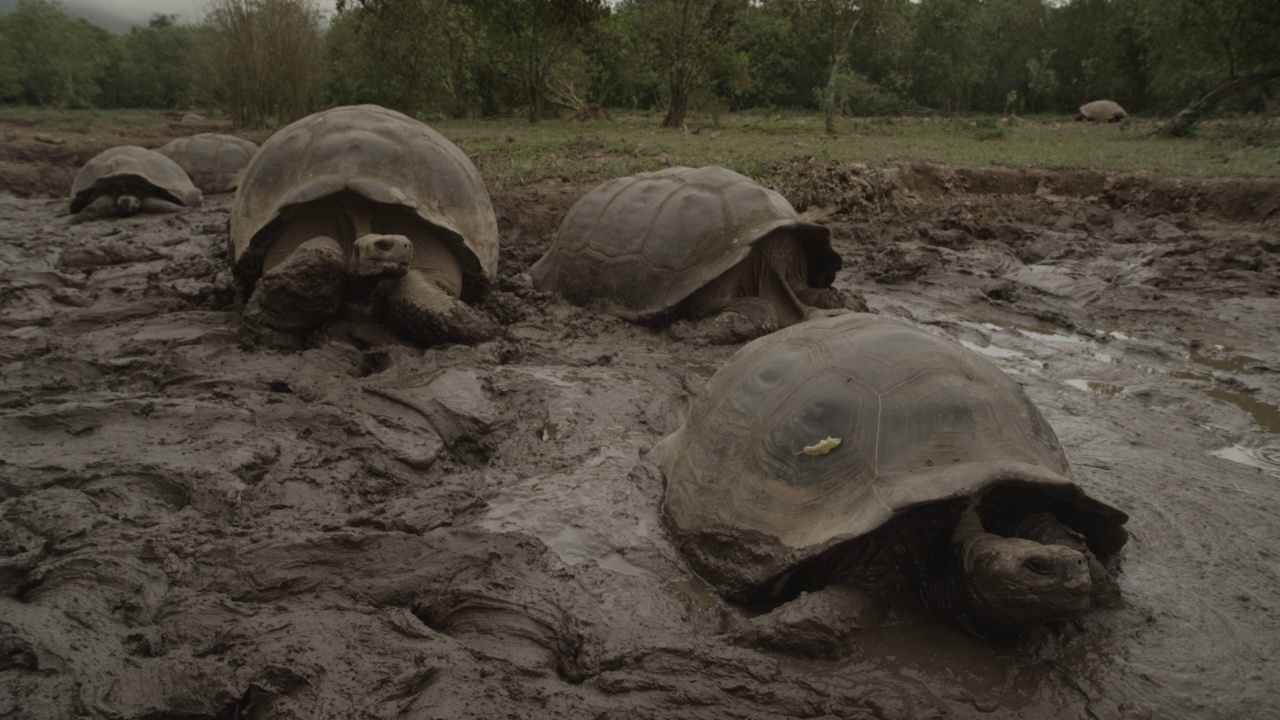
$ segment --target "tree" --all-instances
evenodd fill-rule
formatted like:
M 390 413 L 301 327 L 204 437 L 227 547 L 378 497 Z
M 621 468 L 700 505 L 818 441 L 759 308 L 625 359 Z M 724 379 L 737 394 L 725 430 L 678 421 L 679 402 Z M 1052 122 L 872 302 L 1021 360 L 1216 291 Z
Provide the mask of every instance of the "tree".
M 103 98 L 106 105 L 121 107 L 147 107 L 174 108 L 187 106 L 191 103 L 194 68 L 192 56 L 196 40 L 196 34 L 193 28 L 176 24 L 176 16 L 156 14 L 146 27 L 136 27 L 117 39 L 117 51 L 111 71 L 103 82 Z
M 606 7 L 599 22 L 595 23 L 582 39 L 581 47 L 585 62 L 588 85 L 583 99 L 603 106 L 621 96 L 633 105 L 637 103 L 638 97 L 656 82 L 656 74 L 644 60 L 644 42 L 637 28 L 627 21 L 625 16 Z
M 1275 67 L 1233 79 L 1216 88 L 1181 111 L 1170 121 L 1160 128 L 1159 134 L 1168 137 L 1180 137 L 1190 134 L 1192 128 L 1202 117 L 1226 98 L 1253 87 L 1280 77 L 1280 67 Z
M 969 0 L 922 0 L 913 12 L 915 24 L 912 78 L 912 93 L 921 104 L 952 112 L 972 109 L 983 74 L 987 67 L 979 37 L 978 12 L 981 6 Z
M 1077 107 L 1087 102 L 1100 99 L 1114 99 L 1131 111 L 1146 109 L 1151 103 L 1148 49 L 1135 21 L 1135 2 L 1131 0 L 1075 0 L 1049 9 L 1046 21 L 1043 56 L 1029 71 L 1031 97 L 1038 99 L 1038 108 L 1075 112 Z
M 435 85 L 448 89 L 454 97 L 456 112 L 466 106 L 461 95 L 469 53 L 475 29 L 468 7 L 451 0 L 337 0 L 337 10 L 340 17 L 352 7 L 348 14 L 355 40 L 348 48 L 365 56 L 366 62 L 397 78 L 400 85 L 399 109 L 411 117 L 418 117 L 422 104 L 421 96 Z
M 1161 3 L 1143 0 L 1142 21 L 1156 51 L 1157 80 L 1183 89 L 1183 102 L 1192 101 L 1159 131 L 1173 137 L 1187 134 L 1201 117 L 1225 99 L 1280 77 L 1280 44 L 1276 40 L 1276 28 L 1280 26 L 1280 5 L 1271 0 L 1179 0 Z
M 210 93 L 226 104 L 229 113 L 239 124 L 263 126 L 271 122 L 287 122 L 313 112 L 320 102 L 322 82 L 320 14 L 308 0 L 214 0 L 205 23 L 208 30 L 204 74 L 211 82 Z
M 576 51 L 575 43 L 584 29 L 599 21 L 605 0 L 466 0 L 492 33 L 501 38 L 501 44 L 508 52 L 527 101 L 527 115 L 530 122 L 538 122 L 544 115 L 549 82 L 556 70 L 572 59 Z
M 749 5 L 737 18 L 731 38 L 734 47 L 747 54 L 749 83 L 739 98 L 743 107 L 815 107 L 812 89 L 821 85 L 824 60 L 826 50 L 818 40 L 822 33 L 814 30 L 806 12 L 811 5 L 793 0 L 764 0 L 758 4 Z
M 107 71 L 113 40 L 107 31 L 85 20 L 69 17 L 59 2 L 48 0 L 19 0 L 14 11 L 0 20 L 0 43 L 9 49 L 4 53 L 13 64 L 0 74 L 0 85 L 8 97 L 18 97 L 29 102 L 60 107 L 82 107 L 92 105 L 99 95 L 99 82 Z
M 650 44 L 651 60 L 663 75 L 668 91 L 668 110 L 661 127 L 680 127 L 684 122 L 693 92 L 708 85 L 718 64 L 722 67 L 735 18 L 746 5 L 745 0 L 633 0 L 638 21 Z
M 826 133 L 836 135 L 835 118 L 837 106 L 837 91 L 842 67 L 847 63 L 854 40 L 858 35 L 859 28 L 874 23 L 878 6 L 889 4 L 879 0 L 809 0 L 808 4 L 818 21 L 817 25 L 825 37 L 827 47 L 828 69 L 822 104 Z

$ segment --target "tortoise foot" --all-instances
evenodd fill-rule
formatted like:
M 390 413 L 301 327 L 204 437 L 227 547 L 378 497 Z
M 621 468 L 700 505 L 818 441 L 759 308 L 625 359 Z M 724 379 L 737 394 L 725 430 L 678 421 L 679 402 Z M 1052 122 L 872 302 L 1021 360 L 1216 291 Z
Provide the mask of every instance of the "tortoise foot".
M 672 325 L 671 332 L 677 339 L 715 345 L 743 343 L 776 331 L 781 327 L 774 309 L 764 299 L 752 297 L 736 299 L 726 308 L 718 314 L 694 320 L 680 321 Z
M 867 312 L 868 308 L 864 297 L 859 293 L 850 293 L 834 288 L 805 288 L 796 292 L 797 298 L 808 307 L 823 310 L 846 310 L 856 312 Z M 829 313 L 821 316 L 829 316 Z
M 411 271 L 396 284 L 387 302 L 387 320 L 392 329 L 417 343 L 428 345 L 450 342 L 472 344 L 492 339 L 500 333 L 500 327 L 491 316 L 470 306 L 445 292 L 416 271 Z
M 388 321 L 392 328 L 409 339 L 424 345 L 431 345 L 450 342 L 472 344 L 492 339 L 499 334 L 499 327 L 493 319 L 484 313 L 474 309 L 459 300 L 454 301 L 453 306 L 443 311 L 425 312 L 411 303 L 399 302 L 393 299 L 388 304 Z
M 285 261 L 262 276 L 246 306 L 243 319 L 248 324 L 288 332 L 308 331 L 337 315 L 343 304 L 346 282 L 346 271 L 342 258 L 326 247 L 304 247 L 293 252 Z
M 748 647 L 757 647 L 784 653 L 827 660 L 838 660 L 857 648 L 856 631 L 876 627 L 886 607 L 857 588 L 840 585 L 831 585 L 814 592 L 806 592 L 766 614 L 754 618 L 732 630 L 729 639 L 736 644 Z

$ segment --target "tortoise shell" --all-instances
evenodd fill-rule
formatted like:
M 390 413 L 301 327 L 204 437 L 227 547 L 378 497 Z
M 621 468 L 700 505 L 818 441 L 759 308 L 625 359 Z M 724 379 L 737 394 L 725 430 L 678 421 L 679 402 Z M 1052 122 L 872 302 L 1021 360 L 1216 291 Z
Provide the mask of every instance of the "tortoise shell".
M 1075 484 L 1066 457 L 1052 429 L 1020 387 L 988 360 L 961 345 L 905 323 L 867 314 L 849 314 L 801 323 L 753 341 L 736 352 L 714 376 L 692 406 L 686 423 L 651 449 L 646 458 L 661 469 L 666 478 L 665 513 L 697 571 L 733 595 L 748 595 L 808 560 L 877 530 L 894 516 L 925 504 L 973 496 L 1004 483 L 1035 487 L 1106 556 L 1125 543 L 1124 513 L 1091 499 Z M 752 563 L 722 562 L 716 557 L 727 534 L 758 540 Z
M 628 320 L 643 320 L 667 313 L 694 292 L 744 259 L 755 243 L 777 231 L 792 230 L 800 237 L 808 252 L 810 285 L 829 288 L 842 261 L 831 248 L 828 228 L 801 220 L 792 206 L 781 195 L 721 166 L 697 168 L 677 167 L 615 179 L 595 188 L 575 204 L 563 221 L 551 248 L 530 270 L 538 289 L 555 291 L 574 304 L 598 307 Z
M 251 285 L 261 271 L 262 257 L 289 217 L 291 207 L 343 191 L 354 192 L 374 202 L 402 205 L 435 228 L 456 253 L 464 271 L 463 300 L 483 294 L 493 279 L 498 263 L 499 239 L 496 218 L 485 184 L 475 166 L 457 146 L 422 122 L 378 105 L 336 107 L 293 122 L 270 137 L 248 164 L 236 194 L 230 218 L 230 251 L 238 276 Z
M 1104 121 L 1109 122 L 1122 119 L 1128 116 L 1125 110 L 1116 102 L 1109 100 L 1097 100 L 1085 104 L 1079 107 L 1079 113 L 1082 118 L 1093 121 Z
M 146 185 L 151 188 L 156 197 L 190 207 L 201 205 L 202 194 L 193 184 L 181 167 L 160 153 L 137 146 L 118 146 L 101 152 L 86 163 L 74 178 L 71 194 L 70 213 L 77 213 L 92 202 L 102 190 L 111 186 L 125 183 Z
M 242 172 L 258 149 L 258 144 L 235 136 L 213 133 L 203 133 L 176 139 L 156 150 L 182 167 L 192 181 L 202 192 L 211 194 L 234 191 L 238 185 Z

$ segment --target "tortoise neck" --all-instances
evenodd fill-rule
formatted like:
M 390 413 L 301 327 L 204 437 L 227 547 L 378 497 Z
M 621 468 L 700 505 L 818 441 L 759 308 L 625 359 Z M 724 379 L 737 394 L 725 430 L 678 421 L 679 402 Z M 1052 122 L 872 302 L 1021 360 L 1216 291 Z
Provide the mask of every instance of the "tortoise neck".
M 971 501 L 961 513 L 946 543 L 934 557 L 935 566 L 921 568 L 919 574 L 921 581 L 920 594 L 925 603 L 942 618 L 975 637 L 987 637 L 993 634 L 990 612 L 975 593 L 971 584 L 971 568 L 973 552 L 979 543 L 994 536 L 986 531 L 977 509 L 977 501 Z

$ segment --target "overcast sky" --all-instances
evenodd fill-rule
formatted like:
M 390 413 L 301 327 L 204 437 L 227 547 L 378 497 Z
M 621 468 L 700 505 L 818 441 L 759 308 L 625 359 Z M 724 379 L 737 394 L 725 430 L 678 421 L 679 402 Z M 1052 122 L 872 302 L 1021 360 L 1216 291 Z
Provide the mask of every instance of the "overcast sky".
M 69 13 L 84 16 L 117 32 L 135 25 L 145 26 L 151 17 L 156 14 L 178 15 L 181 23 L 196 23 L 204 19 L 206 0 L 61 0 Z M 107 18 L 123 23 L 124 27 L 109 26 Z
M 208 0 L 60 0 L 69 14 L 84 17 L 114 32 L 124 32 L 133 26 L 145 26 L 154 14 L 178 15 L 180 24 L 197 23 L 203 20 Z M 0 14 L 12 10 L 17 0 L 0 0 Z M 333 0 L 318 0 L 317 5 L 326 12 L 332 11 Z

